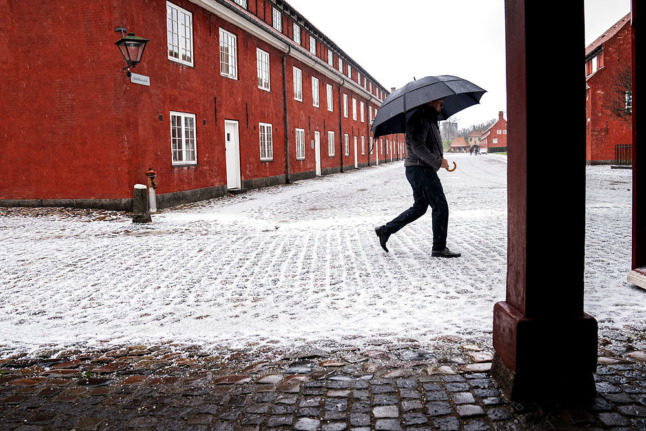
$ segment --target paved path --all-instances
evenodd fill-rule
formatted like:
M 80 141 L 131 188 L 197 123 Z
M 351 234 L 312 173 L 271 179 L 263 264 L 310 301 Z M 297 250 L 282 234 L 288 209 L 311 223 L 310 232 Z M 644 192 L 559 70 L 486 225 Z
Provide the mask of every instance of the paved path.
M 329 353 L 314 350 L 295 352 L 269 361 L 242 355 L 232 358 L 205 355 L 197 348 L 131 346 L 110 351 L 70 352 L 48 359 L 17 357 L 0 361 L 0 430 L 297 430 L 325 431 L 338 430 L 537 430 L 646 430 L 646 367 L 643 362 L 605 358 L 597 373 L 597 396 L 591 405 L 583 407 L 567 407 L 512 403 L 502 397 L 488 374 L 489 362 L 472 362 L 490 359 L 490 353 L 473 346 L 461 346 L 461 353 L 437 365 L 435 354 L 412 346 L 383 346 L 364 351 L 346 350 Z M 634 358 L 646 359 L 646 353 L 642 352 Z
M 592 407 L 566 408 L 510 403 L 500 396 L 489 376 L 492 303 L 504 298 L 506 247 L 505 158 L 457 156 L 458 172 L 441 174 L 451 207 L 449 246 L 463 251 L 463 258 L 449 261 L 430 258 L 430 216 L 424 217 L 392 237 L 388 256 L 379 249 L 372 227 L 386 221 L 411 204 L 401 162 L 190 205 L 156 214 L 152 225 L 136 226 L 122 213 L 55 209 L 0 209 L 0 283 L 0 429 L 313 429 L 455 429 L 459 430 L 646 429 L 645 329 L 644 293 L 624 282 L 630 263 L 630 172 L 588 167 L 586 254 L 586 310 L 600 321 L 600 365 L 596 376 L 599 394 Z M 557 223 L 550 211 L 545 211 L 546 223 Z

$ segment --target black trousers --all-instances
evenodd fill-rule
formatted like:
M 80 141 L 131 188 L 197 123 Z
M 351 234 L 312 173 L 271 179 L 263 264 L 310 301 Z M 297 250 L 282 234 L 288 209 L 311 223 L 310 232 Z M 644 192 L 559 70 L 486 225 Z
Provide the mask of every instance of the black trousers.
M 419 166 L 413 166 L 411 167 L 406 167 L 406 176 L 413 190 L 414 203 L 412 207 L 403 212 L 394 219 L 385 225 L 386 230 L 389 234 L 393 234 L 408 224 L 416 220 L 420 217 L 425 214 L 429 206 L 432 208 L 433 250 L 440 250 L 446 247 L 449 212 L 448 204 L 439 178 L 437 174 L 433 169 Z

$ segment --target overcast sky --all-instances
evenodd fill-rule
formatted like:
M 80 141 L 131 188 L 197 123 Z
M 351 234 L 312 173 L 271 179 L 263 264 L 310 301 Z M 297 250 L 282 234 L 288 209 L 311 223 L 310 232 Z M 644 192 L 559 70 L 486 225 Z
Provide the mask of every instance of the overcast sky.
M 470 80 L 487 90 L 479 105 L 463 111 L 452 118 L 457 120 L 460 128 L 497 117 L 498 111 L 506 111 L 504 0 L 398 0 L 399 7 L 393 9 L 391 0 L 286 0 L 324 33 L 386 88 L 399 87 L 416 77 L 445 74 L 456 75 Z M 630 11 L 630 0 L 585 0 L 586 14 L 586 46 Z

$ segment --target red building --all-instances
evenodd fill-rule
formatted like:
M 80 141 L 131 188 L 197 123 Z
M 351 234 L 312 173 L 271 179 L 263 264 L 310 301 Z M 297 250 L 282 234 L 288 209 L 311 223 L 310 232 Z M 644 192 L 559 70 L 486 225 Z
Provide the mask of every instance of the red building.
M 388 92 L 366 71 L 284 0 L 265 0 L 98 0 L 84 3 L 82 8 L 70 0 L 51 2 L 24 0 L 9 3 L 0 20 L 3 31 L 0 47 L 10 61 L 1 63 L 0 112 L 5 118 L 0 133 L 7 144 L 0 157 L 0 205 L 54 205 L 131 209 L 134 183 L 146 183 L 145 173 L 150 167 L 158 173 L 158 207 L 219 196 L 231 189 L 245 189 L 287 182 L 387 161 L 404 146 L 392 145 L 402 137 L 393 136 L 371 146 L 370 123 Z M 122 36 L 114 30 L 120 26 L 149 40 L 141 63 L 126 77 L 123 60 L 114 44 Z
M 632 92 L 631 71 L 632 59 L 630 14 L 628 14 L 609 29 L 590 45 L 586 49 L 586 116 L 587 122 L 586 159 L 588 163 L 613 163 L 623 153 L 630 159 L 630 148 L 632 141 Z
M 481 134 L 480 139 L 480 151 L 484 153 L 503 152 L 507 152 L 507 122 L 504 118 L 503 111 L 499 111 L 499 118 L 492 126 Z

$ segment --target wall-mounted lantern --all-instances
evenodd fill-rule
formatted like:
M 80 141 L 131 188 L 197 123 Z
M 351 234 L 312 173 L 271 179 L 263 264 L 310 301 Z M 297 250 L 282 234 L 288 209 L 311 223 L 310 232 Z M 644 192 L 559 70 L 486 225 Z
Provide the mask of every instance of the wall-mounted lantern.
M 126 35 L 127 28 L 123 27 L 117 27 L 114 32 L 121 32 L 122 38 L 115 43 L 119 49 L 123 57 L 127 64 L 122 70 L 126 70 L 127 76 L 131 76 L 130 67 L 134 67 L 141 61 L 148 39 L 136 36 L 133 32 Z

